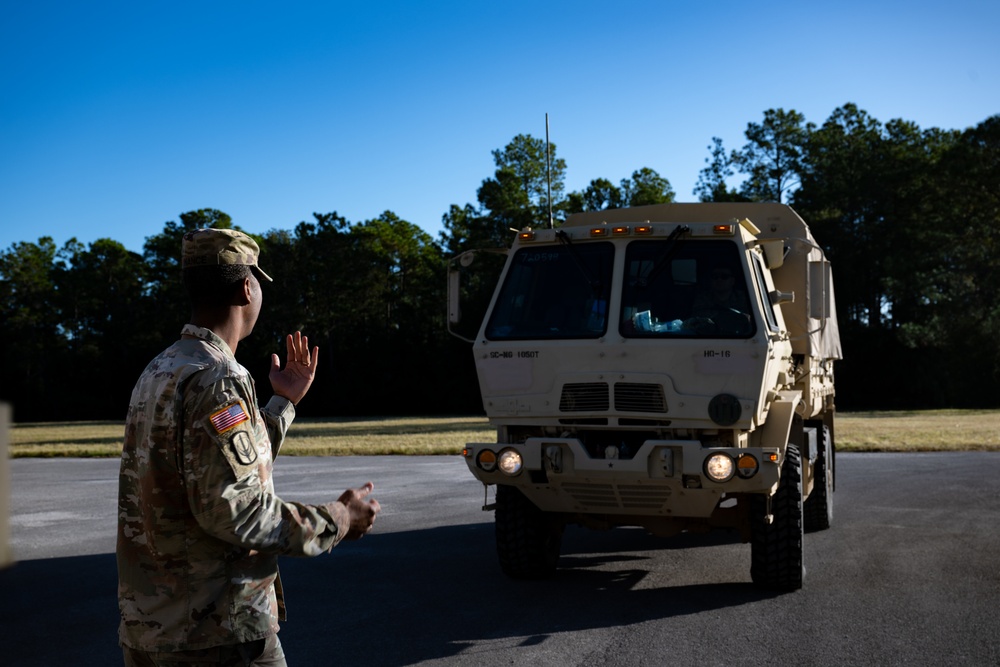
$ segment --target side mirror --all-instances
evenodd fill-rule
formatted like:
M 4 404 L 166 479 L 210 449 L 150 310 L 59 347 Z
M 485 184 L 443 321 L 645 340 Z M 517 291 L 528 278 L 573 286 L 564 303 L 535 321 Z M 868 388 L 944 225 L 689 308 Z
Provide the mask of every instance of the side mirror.
M 784 240 L 780 239 L 775 239 L 771 240 L 764 240 L 759 243 L 764 255 L 767 267 L 772 270 L 779 268 L 783 265 L 785 254 Z
M 488 293 L 483 290 L 484 286 L 495 285 L 501 275 L 508 252 L 507 248 L 485 248 L 464 251 L 448 260 L 447 295 L 447 329 L 450 334 L 466 342 L 473 343 L 479 327 L 488 309 L 490 295 L 493 288 Z M 463 293 L 468 291 L 470 284 L 474 287 L 474 294 Z M 463 278 L 462 273 L 474 273 L 474 281 L 468 275 Z M 475 268 L 469 269 L 475 263 Z
M 456 260 L 461 267 L 468 267 L 473 263 L 476 254 L 476 250 L 469 250 L 453 258 L 449 262 L 448 281 L 448 318 L 450 324 L 458 324 L 461 320 L 460 291 L 461 278 L 459 269 L 453 265 Z
M 458 270 L 451 269 L 448 273 L 448 316 L 450 324 L 458 324 L 461 320 L 460 295 L 460 274 Z

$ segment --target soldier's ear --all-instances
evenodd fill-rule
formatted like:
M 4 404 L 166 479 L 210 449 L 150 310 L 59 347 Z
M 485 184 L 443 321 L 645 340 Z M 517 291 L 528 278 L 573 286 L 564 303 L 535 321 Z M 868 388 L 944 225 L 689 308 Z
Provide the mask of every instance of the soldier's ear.
M 249 275 L 243 279 L 241 290 L 238 293 L 238 305 L 243 306 L 247 305 L 252 301 L 254 288 L 253 283 L 254 278 Z

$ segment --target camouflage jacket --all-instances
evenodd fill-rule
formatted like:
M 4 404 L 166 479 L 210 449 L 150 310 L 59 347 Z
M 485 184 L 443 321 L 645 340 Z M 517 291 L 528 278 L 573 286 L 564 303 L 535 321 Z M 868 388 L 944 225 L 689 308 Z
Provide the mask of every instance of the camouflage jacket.
M 348 531 L 347 509 L 339 502 L 316 506 L 287 502 L 275 495 L 271 474 L 273 462 L 295 413 L 292 403 L 275 395 L 263 410 L 259 410 L 252 376 L 236 360 L 227 344 L 211 331 L 186 324 L 181 333 L 197 337 L 181 339 L 149 363 L 133 390 L 127 417 L 119 480 L 117 558 L 119 578 L 120 642 L 146 651 L 181 651 L 256 640 L 278 631 L 280 586 L 275 590 L 278 554 L 312 556 L 331 549 Z

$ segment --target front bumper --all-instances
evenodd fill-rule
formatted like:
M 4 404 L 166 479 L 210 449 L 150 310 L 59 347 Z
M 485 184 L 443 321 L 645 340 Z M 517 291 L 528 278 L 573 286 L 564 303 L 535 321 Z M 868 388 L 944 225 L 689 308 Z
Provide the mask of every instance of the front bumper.
M 517 444 L 495 443 L 469 443 L 464 450 L 465 460 L 472 474 L 485 484 L 504 484 L 517 487 L 543 511 L 578 514 L 706 519 L 710 517 L 724 495 L 743 494 L 772 494 L 777 488 L 781 459 L 779 450 L 772 448 L 706 448 L 698 440 L 647 440 L 631 459 L 592 458 L 577 438 L 535 438 Z M 753 455 L 760 464 L 755 475 L 746 479 L 737 475 L 724 482 L 713 481 L 704 470 L 706 458 L 717 453 L 726 453 L 735 460 L 742 455 Z M 507 449 L 513 449 L 521 455 L 523 466 L 516 475 L 505 474 L 498 469 L 488 470 L 478 464 L 480 453 L 486 450 L 497 454 Z

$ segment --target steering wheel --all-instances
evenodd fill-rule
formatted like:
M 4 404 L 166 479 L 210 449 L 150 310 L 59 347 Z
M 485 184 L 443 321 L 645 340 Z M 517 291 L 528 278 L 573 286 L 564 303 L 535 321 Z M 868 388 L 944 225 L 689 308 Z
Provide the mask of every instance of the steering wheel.
M 726 308 L 719 311 L 713 316 L 717 324 L 717 331 L 723 333 L 727 333 L 735 335 L 744 335 L 749 334 L 752 330 L 750 318 L 747 314 L 733 308 Z

